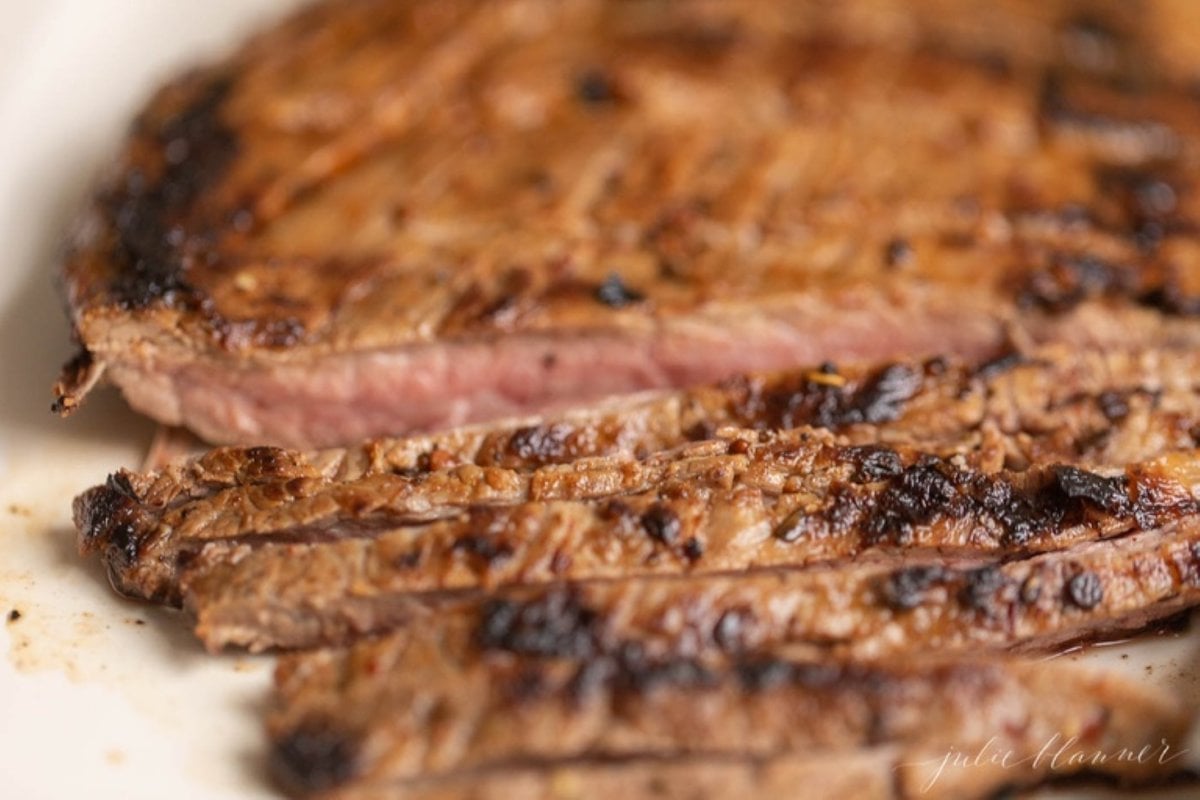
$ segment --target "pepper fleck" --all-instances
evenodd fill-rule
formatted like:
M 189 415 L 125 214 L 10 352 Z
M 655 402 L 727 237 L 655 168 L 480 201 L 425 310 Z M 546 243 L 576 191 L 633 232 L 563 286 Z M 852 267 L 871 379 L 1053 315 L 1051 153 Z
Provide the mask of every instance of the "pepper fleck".
M 612 273 L 595 289 L 594 296 L 598 301 L 612 308 L 620 308 L 643 301 L 645 298 L 643 294 L 626 286 L 617 273 Z
M 668 546 L 673 545 L 679 538 L 681 526 L 679 518 L 668 508 L 660 504 L 655 504 L 642 515 L 641 520 L 642 526 L 652 539 Z
M 1095 573 L 1089 572 L 1083 572 L 1070 579 L 1067 588 L 1067 598 L 1075 605 L 1084 610 L 1090 610 L 1099 604 L 1103 598 L 1103 586 L 1101 581 Z
M 591 105 L 597 105 L 611 103 L 617 99 L 617 91 L 611 78 L 601 70 L 593 68 L 585 71 L 578 75 L 575 81 L 575 91 L 578 98 L 585 103 Z
M 907 265 L 911 262 L 913 255 L 913 250 L 911 246 L 905 239 L 896 237 L 888 241 L 885 247 L 884 258 L 885 265 L 890 268 L 900 268 Z

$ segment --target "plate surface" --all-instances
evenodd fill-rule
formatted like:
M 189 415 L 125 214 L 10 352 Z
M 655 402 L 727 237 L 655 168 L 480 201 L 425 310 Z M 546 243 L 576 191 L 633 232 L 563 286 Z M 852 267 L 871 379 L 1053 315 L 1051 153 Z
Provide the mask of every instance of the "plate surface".
M 76 417 L 64 422 L 49 414 L 49 388 L 71 345 L 51 279 L 55 255 L 65 227 L 117 143 L 129 118 L 156 84 L 181 66 L 217 56 L 256 24 L 296 4 L 291 0 L 44 0 L 39 3 L 0 0 L 0 237 L 5 259 L 0 274 L 0 776 L 6 798 L 178 798 L 272 798 L 261 768 L 263 748 L 259 719 L 270 677 L 270 658 L 207 657 L 174 614 L 120 600 L 112 594 L 101 571 L 75 557 L 69 499 L 119 466 L 135 466 L 145 452 L 153 426 L 129 412 L 112 390 L 99 391 Z M 1192 633 L 1129 646 L 1095 648 L 1065 657 L 1102 663 L 1200 699 L 1196 662 L 1200 637 Z M 1194 797 L 1195 789 L 1183 789 L 1162 797 Z

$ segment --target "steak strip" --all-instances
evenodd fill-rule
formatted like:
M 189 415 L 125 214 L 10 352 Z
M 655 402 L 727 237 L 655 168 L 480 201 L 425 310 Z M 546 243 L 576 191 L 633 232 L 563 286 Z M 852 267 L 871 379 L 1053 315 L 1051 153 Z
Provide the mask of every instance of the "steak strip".
M 989 475 L 969 466 L 980 454 L 943 458 L 879 447 L 842 447 L 827 433 L 799 429 L 696 443 L 639 461 L 589 460 L 527 472 L 467 466 L 413 477 L 384 475 L 322 486 L 251 486 L 169 511 L 160 521 L 147 520 L 126 487 L 115 481 L 81 499 L 78 510 L 85 549 L 102 552 L 115 585 L 126 594 L 170 601 L 177 596 L 177 573 L 200 549 L 304 541 L 324 542 L 389 533 L 381 542 L 353 543 L 327 551 L 354 557 L 380 552 L 386 563 L 404 564 L 409 573 L 440 581 L 423 588 L 453 588 L 482 581 L 545 580 L 561 576 L 585 578 L 692 567 L 700 571 L 824 560 L 880 544 L 1020 552 L 1034 540 L 1049 548 L 1154 523 L 1157 514 L 1185 512 L 1194 505 L 1187 493 L 1174 492 L 1169 508 L 1159 502 L 1174 480 L 1157 469 L 1133 471 L 1147 486 L 1127 477 L 1109 478 L 1066 465 Z M 463 509 L 475 509 L 457 519 L 433 526 L 411 524 L 456 515 Z M 119 499 L 111 505 L 91 500 L 95 494 Z
M 551 614 L 576 637 L 646 637 L 671 652 L 697 642 L 742 650 L 789 643 L 832 656 L 876 657 L 895 652 L 1046 648 L 1087 636 L 1130 631 L 1200 602 L 1200 523 L 1190 514 L 1160 528 L 1009 561 L 986 549 L 969 558 L 909 554 L 901 559 L 886 553 L 854 563 L 805 569 L 773 568 L 731 573 L 657 575 L 541 586 L 506 586 L 482 596 L 478 591 L 417 593 L 392 585 L 403 566 L 369 561 L 361 567 L 346 561 L 337 550 L 318 552 L 289 547 L 240 567 L 237 553 L 189 573 L 183 589 L 185 606 L 197 616 L 197 633 L 213 651 L 231 645 L 260 649 L 306 647 L 337 642 L 410 624 L 438 624 L 442 613 L 473 615 L 490 635 L 523 641 L 524 622 Z
M 806 487 L 793 494 L 770 495 L 759 485 L 714 490 L 695 486 L 689 476 L 644 493 L 600 503 L 532 503 L 500 509 L 480 509 L 458 520 L 393 530 L 374 537 L 317 543 L 242 545 L 234 551 L 210 545 L 185 562 L 179 582 L 188 605 L 200 610 L 200 633 L 212 647 L 226 643 L 208 633 L 223 627 L 211 621 L 237 612 L 226 604 L 241 591 L 246 608 L 336 609 L 341 596 L 348 608 L 368 603 L 391 608 L 389 600 L 409 594 L 648 575 L 696 575 L 775 566 L 795 567 L 826 562 L 846 562 L 861 554 L 917 560 L 953 555 L 986 559 L 1065 549 L 1080 542 L 1110 537 L 1195 513 L 1190 486 L 1171 477 L 1190 466 L 1190 456 L 1179 455 L 1132 467 L 1123 478 L 1105 478 L 1066 466 L 1013 476 L 972 474 L 926 457 L 904 467 L 892 450 L 858 454 L 870 464 L 879 463 L 881 452 L 893 458 L 894 472 L 830 488 L 822 499 Z M 216 617 L 206 606 L 210 593 L 225 598 Z M 256 638 L 244 643 L 256 648 L 274 643 Z
M 768 652 L 725 657 L 709 652 L 657 660 L 629 639 L 612 650 L 579 649 L 552 655 L 517 657 L 462 626 L 418 629 L 336 650 L 285 657 L 277 670 L 275 707 L 268 717 L 276 776 L 293 792 L 313 792 L 350 782 L 379 783 L 452 775 L 532 761 L 546 765 L 583 758 L 627 759 L 674 758 L 689 755 L 767 759 L 789 754 L 847 754 L 882 746 L 898 748 L 901 786 L 911 789 L 950 748 L 967 753 L 989 741 L 1018 758 L 1032 758 L 1046 743 L 1080 735 L 1067 749 L 1080 752 L 1167 743 L 1174 756 L 1191 716 L 1167 698 L 1133 683 L 1063 664 L 1003 660 L 932 661 L 919 659 L 871 664 L 807 661 Z M 958 775 L 959 781 L 1025 783 L 1052 772 L 1045 763 L 1017 765 L 1008 775 L 994 765 Z M 1111 774 L 1144 778 L 1170 769 L 1161 764 L 1113 764 Z
M 814 797 L 844 800 L 903 800 L 916 795 L 903 789 L 896 775 L 903 770 L 897 754 L 889 748 L 872 748 L 863 752 L 811 755 L 789 755 L 758 759 L 708 754 L 673 758 L 587 759 L 526 763 L 475 771 L 465 770 L 449 776 L 384 783 L 351 783 L 318 795 L 329 800 L 508 800 L 542 800 L 564 798 L 575 800 L 608 800 L 620 796 L 633 798 L 652 797 L 656 800 L 726 800 L 759 797 L 775 800 L 807 800 Z M 937 781 L 935 789 L 921 796 L 934 800 L 944 797 L 961 799 L 974 796 L 951 779 Z M 300 787 L 293 787 L 297 796 L 312 796 Z M 981 781 L 982 797 L 993 781 Z
M 709 437 L 725 426 L 766 430 L 807 426 L 836 430 L 852 444 L 905 444 L 922 450 L 962 444 L 968 432 L 995 428 L 1013 438 L 1004 455 L 1018 465 L 1053 456 L 1121 466 L 1139 458 L 1125 449 L 1144 450 L 1143 438 L 1163 439 L 1163 446 L 1190 446 L 1187 434 L 1200 417 L 1194 375 L 1200 373 L 1200 352 L 1162 348 L 1134 351 L 1109 351 L 1048 347 L 1026 352 L 1013 351 L 983 363 L 943 359 L 835 366 L 829 363 L 777 373 L 741 375 L 714 386 L 613 400 L 547 418 L 464 427 L 435 434 L 373 440 L 348 448 L 302 453 L 267 447 L 215 448 L 187 462 L 144 475 L 124 473 L 143 497 L 165 504 L 208 496 L 224 487 L 301 478 L 343 482 L 375 474 L 404 474 L 464 465 L 526 469 L 591 457 L 647 454 Z

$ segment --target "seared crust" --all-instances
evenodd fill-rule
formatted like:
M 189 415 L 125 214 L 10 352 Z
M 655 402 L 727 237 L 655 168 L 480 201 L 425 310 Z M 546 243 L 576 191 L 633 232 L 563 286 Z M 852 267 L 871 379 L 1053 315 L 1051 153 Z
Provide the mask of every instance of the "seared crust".
M 84 346 L 139 406 L 167 422 L 192 424 L 208 437 L 327 442 L 347 433 L 338 426 L 270 427 L 254 404 L 313 375 L 371 372 L 371 357 L 400 350 L 430 359 L 444 346 L 522 340 L 528 360 L 570 344 L 572 361 L 589 357 L 581 342 L 619 350 L 654 349 L 650 362 L 593 390 L 659 386 L 787 361 L 778 339 L 798 349 L 812 335 L 831 356 L 930 353 L 939 346 L 977 354 L 1002 346 L 1007 334 L 1104 342 L 1200 342 L 1189 316 L 1197 311 L 1195 203 L 1188 176 L 1195 170 L 1200 114 L 1170 83 L 1179 70 L 1148 55 L 1149 29 L 1162 36 L 1158 9 L 1137 16 L 1112 3 L 1085 26 L 1068 2 L 949 16 L 935 0 L 919 2 L 912 20 L 863 14 L 875 4 L 618 3 L 499 0 L 484 3 L 346 0 L 315 5 L 218 64 L 160 91 L 139 119 L 118 168 L 76 238 L 63 270 L 73 321 Z M 1058 46 L 1073 31 L 1102 37 L 1108 60 L 1089 65 Z M 214 410 L 184 391 L 195 383 L 247 394 L 246 405 Z M 65 380 L 58 405 L 69 411 L 87 386 Z M 711 350 L 711 367 L 680 351 Z M 303 402 L 337 399 L 315 387 Z M 739 352 L 739 340 L 774 344 Z M 531 402 L 553 403 L 560 386 Z

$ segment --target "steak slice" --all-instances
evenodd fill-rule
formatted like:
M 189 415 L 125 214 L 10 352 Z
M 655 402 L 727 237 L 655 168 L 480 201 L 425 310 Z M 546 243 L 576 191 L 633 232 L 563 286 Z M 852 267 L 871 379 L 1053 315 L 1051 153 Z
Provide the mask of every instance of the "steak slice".
M 1146 457 L 1150 447 L 1183 448 L 1197 442 L 1190 432 L 1200 421 L 1193 375 L 1200 371 L 1200 352 L 1170 350 L 1083 351 L 1057 347 L 1026 353 L 1013 352 L 983 363 L 937 359 L 839 367 L 830 363 L 776 373 L 737 376 L 715 386 L 617 399 L 560 415 L 461 428 L 429 435 L 373 440 L 347 448 L 300 454 L 267 447 L 218 448 L 144 476 L 123 473 L 143 496 L 164 504 L 210 496 L 225 487 L 291 479 L 350 480 L 382 473 L 408 474 L 463 465 L 525 469 L 596 456 L 643 456 L 712 436 L 726 426 L 765 430 L 810 426 L 837 430 L 851 444 L 903 444 L 922 449 L 943 449 L 966 442 L 969 432 L 997 430 L 1010 436 L 1003 455 L 1005 463 L 1016 468 L 1038 459 L 1055 458 L 1086 464 L 1119 465 Z
M 1178 751 L 1191 714 L 1165 697 L 1136 684 L 1061 663 L 1036 663 L 1001 659 L 953 661 L 922 659 L 868 664 L 801 660 L 773 651 L 725 657 L 708 652 L 657 660 L 628 639 L 612 650 L 592 650 L 590 641 L 573 641 L 559 652 L 539 656 L 517 655 L 462 626 L 427 627 L 334 650 L 284 657 L 276 673 L 276 704 L 268 718 L 276 777 L 290 790 L 303 795 L 353 783 L 382 784 L 490 771 L 533 762 L 544 767 L 592 758 L 639 762 L 702 755 L 719 759 L 770 759 L 782 756 L 827 754 L 834 760 L 881 746 L 892 750 L 902 796 L 914 795 L 949 751 L 973 752 L 990 740 L 999 752 L 1013 750 L 1009 770 L 995 764 L 945 770 L 945 783 L 996 789 L 998 784 L 1025 784 L 1051 773 L 1046 759 L 1032 759 L 1049 742 L 1080 732 L 1068 751 L 1086 753 L 1139 743 Z M 1164 764 L 1112 764 L 1113 775 L 1142 779 L 1174 769 Z M 546 638 L 568 632 L 546 629 Z
M 866 16 L 874 2 L 842 4 L 730 2 L 695 13 L 676 5 L 515 0 L 394 3 L 345 0 L 318 4 L 254 39 L 223 62 L 165 86 L 140 115 L 117 165 L 73 238 L 62 276 L 72 323 L 84 352 L 65 369 L 56 405 L 69 412 L 103 371 L 138 410 L 216 441 L 316 446 L 553 409 L 615 393 L 701 383 L 738 373 L 830 359 L 878 360 L 948 351 L 977 356 L 1000 352 L 1012 338 L 1104 347 L 1197 345 L 1198 273 L 1186 267 L 1196 252 L 1195 170 L 1200 114 L 1175 79 L 1188 74 L 1182 45 L 1156 56 L 1158 42 L 1187 41 L 1165 13 L 1109 3 L 1085 21 L 1073 2 L 1010 4 L 981 12 L 929 0 L 913 15 Z M 1060 48 L 1098 31 L 1104 46 Z
M 156 518 L 120 476 L 80 497 L 76 512 L 83 550 L 102 553 L 116 587 L 128 595 L 167 600 L 177 598 L 176 572 L 211 560 L 215 550 L 244 549 L 284 542 L 326 542 L 372 536 L 374 541 L 307 546 L 318 564 L 366 558 L 386 586 L 395 581 L 414 589 L 457 588 L 488 582 L 541 581 L 562 577 L 609 577 L 648 571 L 710 570 L 827 560 L 883 545 L 1017 553 L 1031 547 L 1062 547 L 1074 541 L 1113 534 L 1193 510 L 1191 454 L 1132 466 L 1125 476 L 1107 477 L 1064 464 L 993 475 L 979 469 L 975 452 L 944 457 L 908 450 L 840 445 L 831 433 L 797 430 L 699 442 L 641 460 L 594 459 L 526 471 L 466 466 L 412 476 L 384 474 L 321 486 L 300 481 L 236 487 L 213 497 L 172 507 Z M 283 551 L 271 551 L 256 560 L 268 565 Z M 303 558 L 304 548 L 289 548 L 290 556 Z M 195 561 L 202 547 L 210 557 Z
M 208 559 L 183 576 L 184 603 L 197 617 L 197 632 L 212 651 L 229 645 L 253 649 L 313 647 L 410 625 L 437 625 L 444 615 L 467 614 L 490 636 L 534 641 L 538 624 L 566 625 L 569 637 L 645 638 L 669 653 L 701 643 L 736 649 L 790 644 L 815 653 L 841 657 L 878 657 L 886 654 L 1048 648 L 1083 638 L 1130 632 L 1200 603 L 1200 525 L 1193 513 L 1164 527 L 1019 558 L 982 545 L 973 556 L 955 558 L 916 551 L 804 569 L 777 568 L 713 574 L 683 569 L 619 579 L 494 588 L 487 592 L 414 592 L 404 572 L 404 552 L 390 563 L 375 559 L 359 565 L 345 559 L 361 550 L 340 545 L 314 549 L 281 546 L 267 553 L 231 552 Z
M 611 800 L 613 796 L 653 797 L 657 800 L 733 800 L 737 798 L 762 797 L 777 800 L 804 800 L 815 797 L 849 800 L 900 800 L 905 796 L 896 785 L 897 754 L 883 747 L 863 752 L 773 757 L 767 759 L 721 758 L 711 755 L 671 758 L 601 759 L 522 765 L 431 778 L 379 784 L 352 783 L 318 796 L 340 800 L 475 800 L 541 800 L 566 796 L 574 800 Z M 972 797 L 951 784 L 949 797 Z M 927 796 L 936 800 L 944 787 L 940 785 Z
M 858 561 L 864 555 L 922 563 L 955 557 L 978 560 L 1068 549 L 1078 543 L 1117 536 L 1196 512 L 1191 483 L 1180 483 L 1167 473 L 1194 467 L 1167 464 L 1183 456 L 1131 467 L 1128 476 L 1108 478 L 1065 466 L 1015 476 L 970 474 L 925 456 L 905 466 L 894 451 L 872 449 L 866 459 L 889 455 L 896 472 L 867 478 L 867 483 L 829 481 L 823 493 L 804 485 L 792 493 L 774 494 L 768 482 L 744 482 L 731 489 L 698 487 L 696 477 L 722 469 L 714 465 L 662 483 L 651 491 L 603 502 L 550 502 L 470 511 L 460 519 L 399 529 L 374 536 L 313 543 L 208 544 L 182 562 L 176 589 L 198 617 L 197 633 L 214 649 L 229 644 L 264 646 L 306 646 L 308 640 L 271 640 L 276 627 L 285 631 L 294 621 L 296 636 L 339 639 L 364 624 L 366 633 L 410 611 L 405 596 L 569 581 L 737 573 L 746 569 Z M 117 577 L 125 584 L 145 585 L 137 566 Z M 241 632 L 241 619 L 257 615 L 264 621 Z M 806 464 L 803 480 L 827 484 Z

